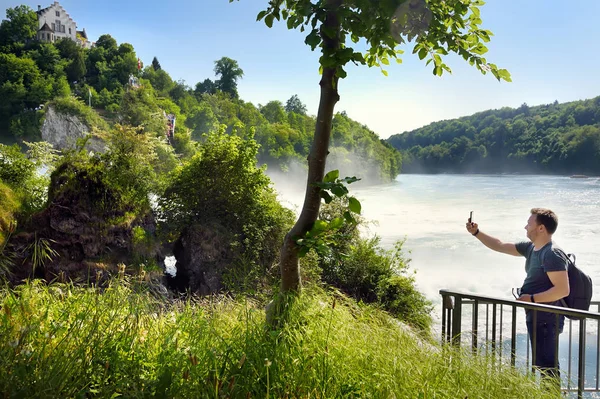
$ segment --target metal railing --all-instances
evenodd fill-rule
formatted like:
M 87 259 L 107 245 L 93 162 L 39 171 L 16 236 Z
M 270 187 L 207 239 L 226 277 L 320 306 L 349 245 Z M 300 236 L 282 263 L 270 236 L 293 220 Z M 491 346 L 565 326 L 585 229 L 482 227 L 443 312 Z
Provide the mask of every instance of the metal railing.
M 582 311 L 561 307 L 530 303 L 445 290 L 439 290 L 442 297 L 442 341 L 461 347 L 462 341 L 469 340 L 474 354 L 483 349 L 491 351 L 502 358 L 505 349 L 509 349 L 511 366 L 516 366 L 518 361 L 524 361 L 525 370 L 536 371 L 532 366 L 536 358 L 536 345 L 531 345 L 531 363 L 529 358 L 530 348 L 529 338 L 526 333 L 517 334 L 517 319 L 524 317 L 526 312 L 517 312 L 517 308 L 533 310 L 533 324 L 536 324 L 537 311 L 555 314 L 557 326 L 560 314 L 577 319 L 565 318 L 565 329 L 568 329 L 568 347 L 567 354 L 568 366 L 566 382 L 561 388 L 565 391 L 576 391 L 579 398 L 583 398 L 584 392 L 600 392 L 600 302 L 593 302 L 590 308 L 598 312 Z M 592 333 L 593 323 L 596 344 L 595 359 L 595 384 L 586 386 L 586 337 Z M 577 326 L 577 386 L 571 386 L 572 372 L 573 332 Z M 524 355 L 518 348 L 519 334 L 521 339 L 525 336 L 526 346 Z M 556 334 L 556 367 L 560 356 L 559 347 L 559 338 Z M 481 306 L 485 306 L 485 321 L 479 319 Z M 506 337 L 505 327 L 508 323 L 511 337 Z M 536 342 L 536 331 L 534 327 L 531 341 Z M 470 327 L 468 323 L 468 316 L 462 316 L 470 311 Z M 462 331 L 466 321 L 467 327 Z M 509 342 L 510 348 L 504 346 Z M 484 332 L 481 323 L 485 330 L 485 337 L 483 337 Z

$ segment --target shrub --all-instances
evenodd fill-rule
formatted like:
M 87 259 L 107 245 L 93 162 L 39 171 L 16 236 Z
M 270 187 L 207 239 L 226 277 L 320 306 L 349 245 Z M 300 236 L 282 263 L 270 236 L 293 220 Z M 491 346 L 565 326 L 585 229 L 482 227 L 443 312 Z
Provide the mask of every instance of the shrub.
M 293 214 L 278 203 L 275 194 L 270 186 L 270 181 L 263 169 L 256 166 L 257 143 L 251 138 L 244 139 L 237 136 L 226 135 L 222 127 L 219 132 L 208 134 L 195 155 L 175 171 L 164 195 L 159 199 L 160 219 L 164 221 L 161 227 L 164 233 L 174 239 L 189 224 L 202 224 L 206 225 L 216 223 L 224 227 L 236 237 L 231 246 L 251 265 L 263 265 L 262 272 L 274 262 L 284 236 L 293 221 Z
M 21 151 L 20 147 L 16 144 L 9 146 L 0 144 L 0 180 L 12 189 L 18 200 L 21 205 L 17 213 L 18 219 L 22 220 L 27 218 L 32 214 L 42 209 L 46 202 L 48 181 L 47 177 L 36 172 L 38 168 L 44 165 L 44 160 L 36 157 L 41 157 L 45 156 L 38 152 L 50 151 L 46 146 L 44 151 L 40 143 L 31 144 L 27 143 L 32 150 L 29 151 L 29 156 Z
M 18 211 L 20 204 L 16 195 L 13 190 L 1 181 L 0 182 L 0 249 L 7 238 L 10 231 L 16 220 L 15 216 Z
M 379 237 L 367 238 L 361 238 L 359 232 L 359 226 L 366 223 L 363 218 L 357 217 L 357 225 L 346 224 L 340 233 L 348 239 L 341 240 L 326 254 L 319 256 L 319 264 L 321 268 L 321 277 L 324 282 L 340 289 L 357 300 L 378 304 L 384 309 L 400 319 L 425 331 L 431 326 L 431 303 L 415 288 L 415 280 L 409 269 L 410 260 L 405 257 L 402 249 L 403 241 L 397 242 L 392 250 L 386 250 L 381 247 Z M 331 220 L 340 216 L 345 208 L 345 204 L 337 199 L 328 204 L 321 207 L 320 219 Z

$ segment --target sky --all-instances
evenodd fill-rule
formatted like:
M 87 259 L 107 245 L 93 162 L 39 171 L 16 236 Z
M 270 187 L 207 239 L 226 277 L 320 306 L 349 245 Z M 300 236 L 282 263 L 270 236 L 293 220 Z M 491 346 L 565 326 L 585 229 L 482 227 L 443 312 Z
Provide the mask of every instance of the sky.
M 362 66 L 348 68 L 348 77 L 339 84 L 340 99 L 335 111 L 346 111 L 350 117 L 366 125 L 383 138 L 417 128 L 433 122 L 506 106 L 517 107 L 524 103 L 535 105 L 592 98 L 600 95 L 600 47 L 598 41 L 600 37 L 600 0 L 488 0 L 481 10 L 482 27 L 493 32 L 494 36 L 488 46 L 487 60 L 511 72 L 513 83 L 499 82 L 490 74 L 484 75 L 457 56 L 449 56 L 445 59 L 454 72 L 440 77 L 433 76 L 431 68 L 411 53 L 412 47 L 402 47 L 405 51 L 402 64 L 391 63 L 388 68 L 389 76 L 385 78 L 379 69 Z M 236 59 L 245 73 L 237 88 L 241 98 L 256 105 L 275 100 L 284 102 L 296 93 L 306 105 L 310 114 L 317 115 L 319 96 L 318 52 L 312 52 L 304 42 L 305 33 L 286 29 L 285 23 L 277 23 L 270 29 L 261 22 L 256 22 L 256 15 L 268 5 L 268 0 L 187 0 L 160 1 L 156 0 L 61 0 L 61 4 L 76 22 L 79 29 L 85 28 L 91 41 L 95 41 L 101 34 L 109 33 L 120 43 L 131 43 L 139 56 L 147 66 L 156 55 L 162 67 L 176 80 L 183 79 L 190 87 L 207 78 L 214 79 L 214 62 L 224 56 Z M 40 0 L 0 0 L 2 10 L 23 3 L 36 10 L 38 4 L 45 8 L 52 2 Z

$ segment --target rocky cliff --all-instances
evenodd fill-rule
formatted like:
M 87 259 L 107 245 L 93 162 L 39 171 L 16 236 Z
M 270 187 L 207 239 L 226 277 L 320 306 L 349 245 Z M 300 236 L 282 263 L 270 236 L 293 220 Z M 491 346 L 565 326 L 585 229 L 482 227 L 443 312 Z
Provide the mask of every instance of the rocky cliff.
M 46 109 L 46 113 L 45 120 L 41 128 L 42 140 L 46 141 L 52 144 L 55 149 L 61 150 L 74 148 L 78 140 L 91 134 L 90 127 L 80 120 L 77 116 L 59 112 L 50 104 Z M 103 152 L 105 148 L 104 142 L 96 136 L 92 135 L 86 145 L 86 149 L 96 152 Z

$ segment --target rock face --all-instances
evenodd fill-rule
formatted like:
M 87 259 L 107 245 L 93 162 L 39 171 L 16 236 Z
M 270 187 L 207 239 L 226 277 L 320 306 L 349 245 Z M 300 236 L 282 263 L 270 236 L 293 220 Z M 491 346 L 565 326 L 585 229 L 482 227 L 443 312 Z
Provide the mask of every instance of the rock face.
M 207 295 L 219 292 L 223 287 L 223 275 L 230 266 L 236 254 L 231 245 L 232 240 L 231 233 L 227 232 L 222 226 L 214 225 L 194 225 L 185 229 L 179 239 L 175 243 L 173 252 L 177 260 L 176 266 L 177 272 L 175 277 L 168 277 L 168 282 L 171 287 L 181 291 L 190 290 L 201 295 Z
M 114 209 L 110 206 L 101 206 L 100 200 L 111 204 L 116 203 L 114 194 L 102 181 L 71 165 L 63 166 L 57 168 L 57 177 L 52 180 L 49 192 L 49 202 L 47 207 L 39 213 L 32 216 L 31 221 L 23 227 L 23 232 L 13 236 L 9 244 L 11 252 L 17 255 L 11 277 L 11 283 L 17 284 L 24 279 L 32 277 L 42 278 L 48 281 L 72 281 L 76 283 L 94 283 L 101 284 L 119 272 L 117 264 L 122 263 L 131 265 L 133 249 L 133 230 L 137 225 L 153 235 L 156 229 L 154 217 L 151 212 L 137 217 L 128 216 L 127 209 Z M 39 248 L 45 241 L 56 255 L 35 264 L 35 246 Z M 152 256 L 160 266 L 164 260 L 159 247 L 147 256 Z
M 45 119 L 41 129 L 42 140 L 46 141 L 52 144 L 55 149 L 61 150 L 74 148 L 78 139 L 84 138 L 90 134 L 90 128 L 76 116 L 58 112 L 53 106 L 47 106 Z M 92 135 L 86 146 L 87 149 L 95 152 L 103 152 L 105 147 L 102 140 Z

